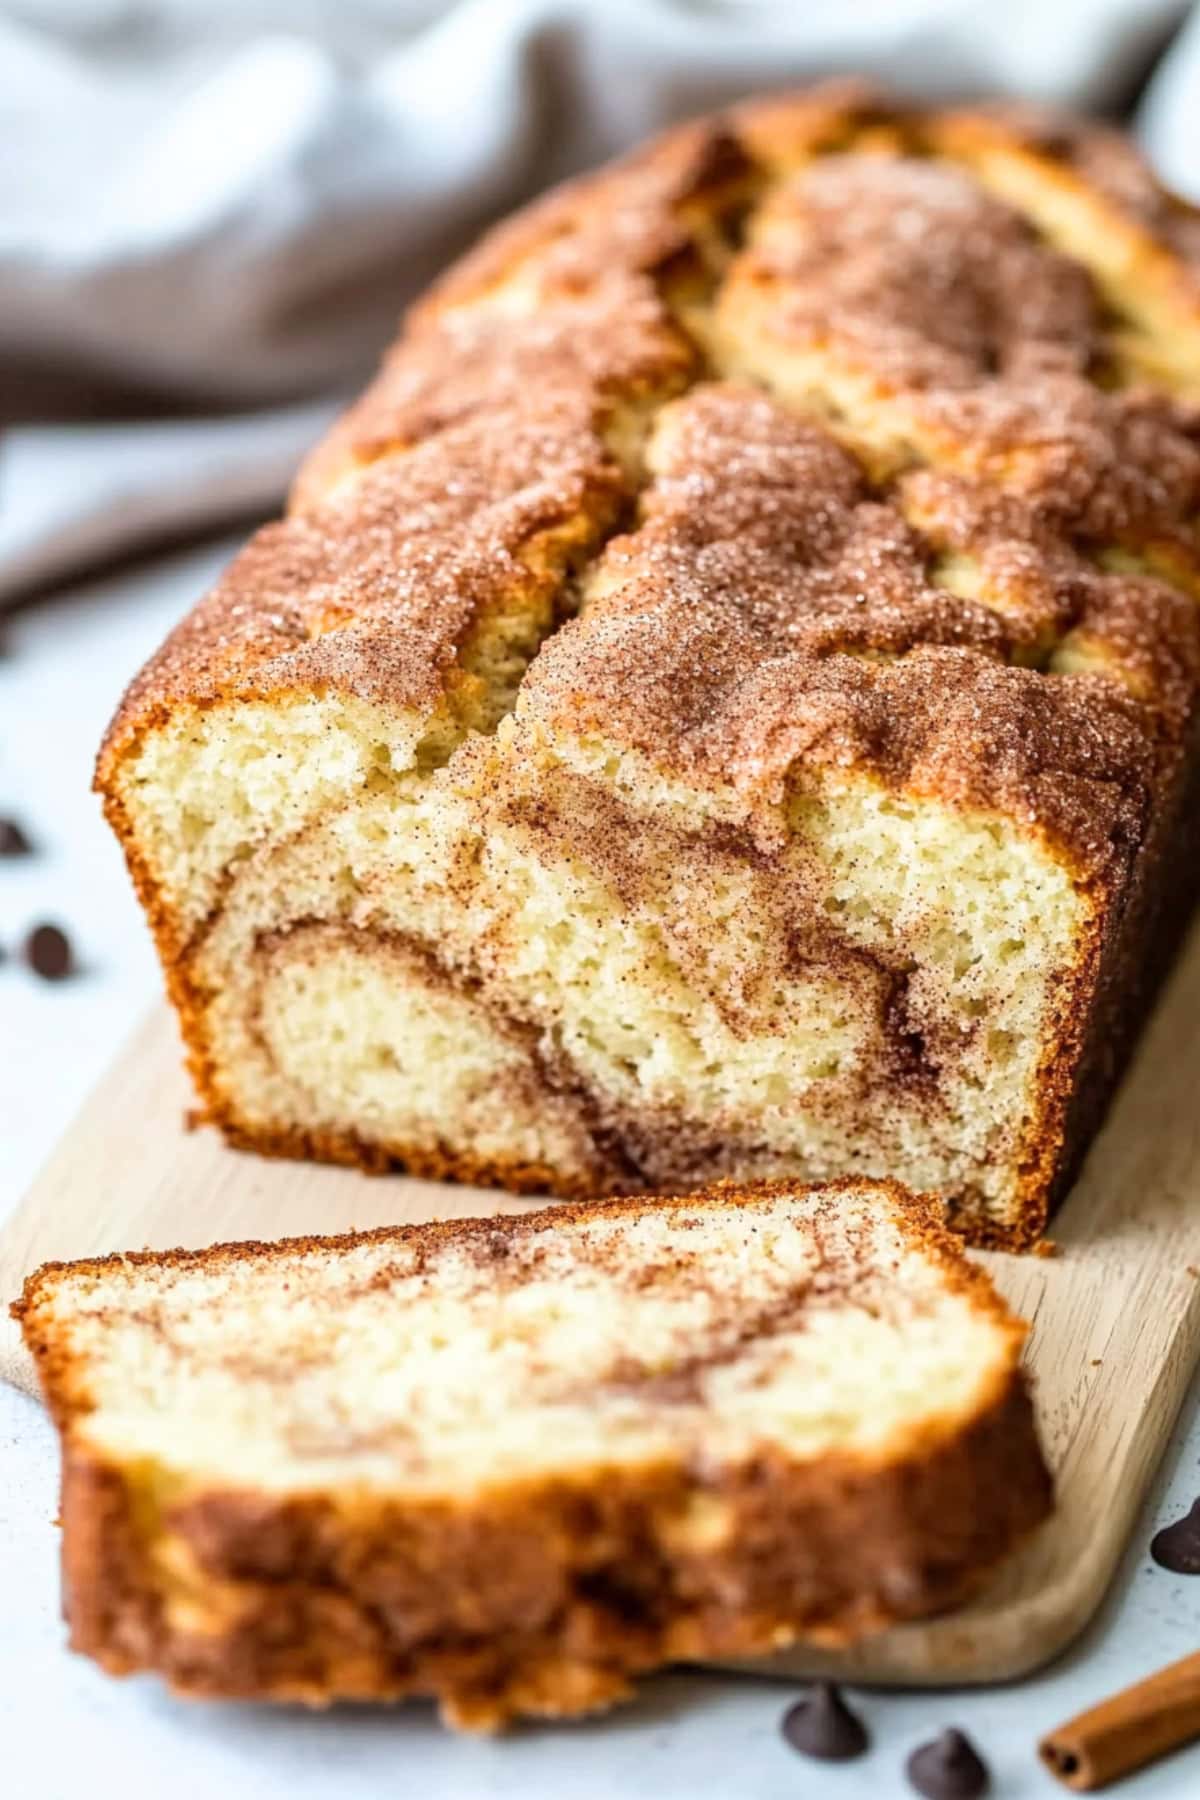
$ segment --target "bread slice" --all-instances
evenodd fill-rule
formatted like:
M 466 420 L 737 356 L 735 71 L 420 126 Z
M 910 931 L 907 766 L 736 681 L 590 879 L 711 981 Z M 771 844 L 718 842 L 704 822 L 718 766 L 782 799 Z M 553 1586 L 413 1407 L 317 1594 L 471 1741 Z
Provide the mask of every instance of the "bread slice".
M 154 929 L 204 1113 L 239 1146 L 582 1197 L 762 1177 L 890 1176 L 944 1196 L 955 1224 L 978 1243 L 1031 1244 L 1087 1145 L 1200 866 L 1186 835 L 1200 726 L 1200 214 L 1164 193 L 1131 147 L 1102 127 L 1010 109 L 941 113 L 843 86 L 754 103 L 675 131 L 624 162 L 559 190 L 492 234 L 414 310 L 375 382 L 301 472 L 287 517 L 260 533 L 131 686 L 102 749 L 97 780 Z
M 956 1603 L 1050 1508 L 1050 1488 L 1019 1363 L 1024 1330 L 942 1229 L 931 1206 L 891 1184 L 845 1183 L 825 1188 L 719 1187 L 684 1198 L 581 1203 L 526 1214 L 310 1239 L 49 1265 L 30 1278 L 17 1310 L 63 1439 L 64 1580 L 72 1643 L 116 1674 L 151 1668 L 184 1693 L 304 1701 L 434 1695 L 454 1726 L 490 1729 L 517 1715 L 576 1715 L 626 1696 L 633 1675 L 672 1660 L 758 1655 L 803 1639 L 834 1645 Z

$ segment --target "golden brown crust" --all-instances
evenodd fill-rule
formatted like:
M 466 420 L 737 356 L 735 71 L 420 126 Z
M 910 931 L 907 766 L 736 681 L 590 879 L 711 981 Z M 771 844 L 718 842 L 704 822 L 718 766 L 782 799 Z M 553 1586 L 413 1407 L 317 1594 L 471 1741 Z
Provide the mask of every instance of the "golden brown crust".
M 1163 187 L 1132 141 L 1121 131 L 1053 107 L 1009 101 L 992 103 L 936 115 L 924 123 L 923 135 L 933 147 L 974 162 L 990 150 L 1023 156 L 1044 176 L 1050 174 L 1092 196 L 1105 208 L 1111 227 L 1145 252 L 1168 252 L 1175 260 L 1172 276 L 1180 294 L 1200 316 L 1200 215 L 1195 207 Z
M 602 1709 L 627 1696 L 632 1677 L 669 1662 L 763 1655 L 803 1637 L 829 1647 L 961 1603 L 1049 1509 L 1049 1486 L 1030 1426 L 1028 1398 L 1015 1377 L 1010 1390 L 959 1436 L 879 1471 L 828 1462 L 803 1473 L 766 1457 L 711 1493 L 732 1509 L 734 1524 L 727 1549 L 665 1559 L 646 1550 L 687 1502 L 677 1470 L 627 1486 L 610 1471 L 578 1492 L 564 1486 L 507 1496 L 503 1504 L 460 1520 L 450 1512 L 339 1518 L 322 1502 L 275 1503 L 219 1494 L 176 1511 L 169 1526 L 195 1553 L 202 1583 L 220 1584 L 237 1619 L 224 1631 L 190 1632 L 168 1624 L 144 1559 L 121 1475 L 84 1455 L 69 1459 L 61 1497 L 71 1645 L 117 1675 L 153 1669 L 178 1691 L 198 1696 L 306 1702 L 436 1696 L 447 1722 L 469 1729 L 493 1729 L 520 1715 L 562 1717 Z
M 957 1603 L 1046 1512 L 1051 1495 L 1018 1362 L 1023 1333 L 982 1272 L 965 1261 L 929 1203 L 888 1184 L 843 1183 L 829 1188 L 874 1188 L 914 1248 L 937 1262 L 947 1288 L 961 1292 L 1007 1334 L 1010 1352 L 971 1416 L 919 1428 L 881 1454 L 795 1462 L 774 1451 L 700 1478 L 676 1465 L 584 1470 L 575 1477 L 512 1482 L 462 1502 L 268 1495 L 215 1490 L 178 1499 L 151 1528 L 171 1535 L 173 1576 L 204 1602 L 203 1631 L 165 1604 L 132 1476 L 87 1446 L 87 1382 L 51 1312 L 59 1276 L 118 1277 L 124 1263 L 164 1268 L 334 1253 L 341 1244 L 403 1242 L 433 1253 L 448 1243 L 514 1237 L 645 1207 L 645 1199 L 570 1206 L 501 1219 L 459 1220 L 333 1239 L 305 1239 L 49 1265 L 30 1278 L 17 1313 L 64 1439 L 64 1572 L 73 1645 L 117 1674 L 151 1667 L 185 1693 L 308 1701 L 434 1694 L 454 1724 L 489 1729 L 520 1713 L 565 1715 L 605 1706 L 627 1693 L 631 1676 L 670 1660 L 761 1654 L 803 1636 L 829 1645 Z M 766 1183 L 653 1201 L 685 1212 L 769 1197 L 776 1189 Z M 716 1545 L 688 1535 L 686 1524 L 698 1496 L 728 1509 L 730 1524 Z

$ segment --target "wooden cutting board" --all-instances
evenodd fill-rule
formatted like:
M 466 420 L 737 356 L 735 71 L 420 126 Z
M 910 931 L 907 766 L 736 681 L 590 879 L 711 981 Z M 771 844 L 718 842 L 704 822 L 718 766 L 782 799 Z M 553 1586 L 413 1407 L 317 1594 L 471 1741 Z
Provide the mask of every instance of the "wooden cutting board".
M 782 1676 L 826 1671 L 865 1681 L 932 1684 L 1009 1678 L 1036 1668 L 1061 1650 L 1090 1618 L 1104 1594 L 1200 1353 L 1200 928 L 1196 929 L 1142 1042 L 1140 1053 L 1078 1184 L 1054 1223 L 1057 1258 L 985 1256 L 1005 1296 L 1034 1326 L 1030 1353 L 1044 1442 L 1059 1487 L 1057 1515 L 971 1605 L 932 1622 L 899 1628 L 847 1654 L 793 1652 L 763 1667 Z M 0 1297 L 15 1296 L 27 1271 L 43 1261 L 138 1247 L 200 1246 L 226 1239 L 331 1231 L 471 1213 L 514 1211 L 535 1203 L 495 1193 L 262 1159 L 229 1151 L 211 1131 L 187 1132 L 182 1123 L 188 1097 L 172 1021 L 158 1010 L 115 1063 L 0 1236 Z M 29 1387 L 33 1376 L 13 1325 L 5 1318 L 0 1346 L 0 1374 Z

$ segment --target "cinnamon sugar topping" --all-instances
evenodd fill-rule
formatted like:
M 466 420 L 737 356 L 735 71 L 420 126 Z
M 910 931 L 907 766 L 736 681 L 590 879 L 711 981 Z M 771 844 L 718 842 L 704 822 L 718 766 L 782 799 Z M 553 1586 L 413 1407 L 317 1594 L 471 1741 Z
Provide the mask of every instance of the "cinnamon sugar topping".
M 762 264 L 784 279 L 788 329 L 821 335 L 827 328 L 857 340 L 885 379 L 901 387 L 963 387 L 985 374 L 1019 375 L 1057 368 L 1083 369 L 1097 349 L 1097 308 L 1091 280 L 1081 266 L 1045 247 L 1021 217 L 983 191 L 963 170 L 925 160 L 845 153 L 816 161 L 771 197 L 755 221 L 751 244 Z
M 807 765 L 868 767 L 895 785 L 997 804 L 1056 834 L 1089 860 L 1110 856 L 1110 841 L 1136 837 L 1155 758 L 1141 713 L 1121 687 L 1096 677 L 1051 680 L 1003 660 L 1013 640 L 1002 613 L 938 590 L 925 577 L 931 552 L 897 511 L 869 498 L 852 462 L 828 438 L 747 389 L 701 388 L 665 414 L 651 455 L 658 467 L 639 532 L 611 544 L 597 575 L 598 599 L 542 651 L 525 683 L 523 706 L 575 731 L 631 743 L 659 763 L 668 761 L 694 780 L 725 780 L 776 799 L 789 772 Z M 1103 578 L 1080 571 L 1099 591 Z
M 1197 692 L 1197 632 L 1190 608 L 1165 581 L 1191 583 L 1200 462 L 1191 403 L 1171 392 L 1105 387 L 1108 315 L 1090 271 L 933 146 L 956 143 L 956 126 L 842 91 L 743 111 L 737 123 L 690 127 L 623 165 L 560 191 L 490 237 L 419 310 L 377 381 L 301 476 L 294 518 L 261 534 L 135 685 L 121 717 L 122 735 L 166 700 L 329 687 L 432 710 L 455 691 L 486 621 L 532 618 L 533 647 L 572 608 L 574 572 L 616 531 L 638 485 L 647 430 L 652 464 L 635 531 L 614 541 L 581 587 L 592 596 L 586 620 L 563 631 L 526 680 L 527 703 L 638 743 L 689 772 L 770 786 L 795 762 L 867 758 L 886 781 L 925 781 L 1040 818 L 1080 847 L 1118 814 L 1137 813 L 1164 720 L 1177 732 Z M 1101 198 L 1143 222 L 1174 212 L 1126 151 L 1080 129 L 1047 143 L 1040 127 L 978 123 L 1085 172 Z M 727 368 L 776 390 L 779 402 L 709 378 Z M 1136 559 L 1126 573 L 1097 566 L 1115 545 Z M 872 488 L 858 452 L 877 477 L 907 471 L 898 488 Z

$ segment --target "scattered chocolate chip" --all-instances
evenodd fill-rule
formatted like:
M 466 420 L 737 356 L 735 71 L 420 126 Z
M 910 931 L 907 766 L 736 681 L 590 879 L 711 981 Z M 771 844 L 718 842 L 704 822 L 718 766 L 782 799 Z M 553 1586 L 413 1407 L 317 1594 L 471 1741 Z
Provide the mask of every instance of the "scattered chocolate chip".
M 817 1682 L 809 1691 L 806 1697 L 791 1707 L 782 1719 L 781 1730 L 786 1742 L 801 1754 L 822 1760 L 835 1761 L 849 1760 L 865 1752 L 869 1744 L 869 1736 L 861 1719 L 845 1705 L 838 1688 L 830 1682 Z
M 1155 1534 L 1150 1546 L 1151 1557 L 1161 1567 L 1173 1573 L 1195 1575 L 1200 1575 L 1200 1497 L 1192 1505 L 1186 1516 Z
M 937 1738 L 915 1750 L 906 1764 L 908 1779 L 916 1791 L 928 1800 L 973 1800 L 986 1792 L 989 1782 L 988 1770 L 967 1737 L 958 1729 L 948 1729 Z
M 24 959 L 32 971 L 46 981 L 59 981 L 73 973 L 75 965 L 70 940 L 58 926 L 46 923 L 33 928 L 26 938 L 23 948 Z
M 8 817 L 0 816 L 0 858 L 14 858 L 31 854 L 32 846 L 21 826 L 14 820 Z

